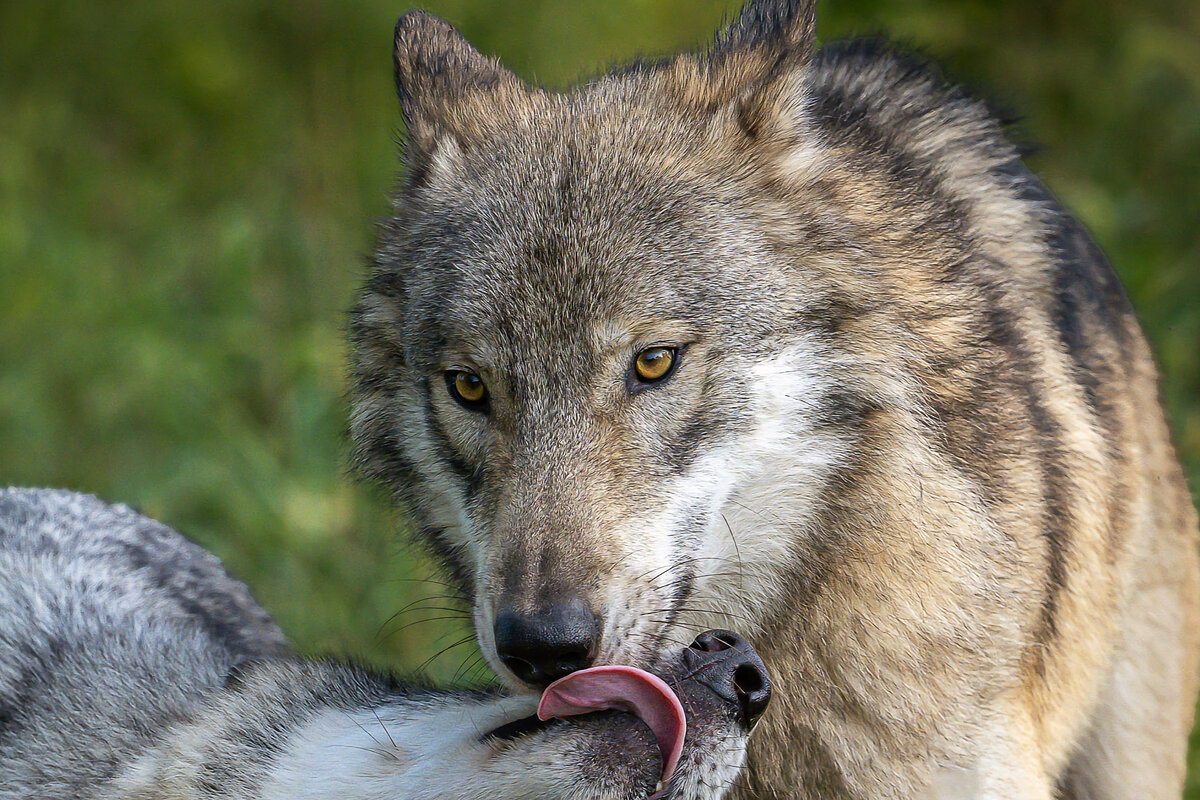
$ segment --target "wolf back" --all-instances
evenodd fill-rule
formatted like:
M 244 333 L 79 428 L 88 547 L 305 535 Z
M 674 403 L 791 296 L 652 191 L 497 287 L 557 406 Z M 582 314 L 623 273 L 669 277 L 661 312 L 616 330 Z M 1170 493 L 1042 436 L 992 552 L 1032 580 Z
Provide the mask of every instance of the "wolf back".
M 0 797 L 85 797 L 174 723 L 239 662 L 286 654 L 284 637 L 241 584 L 228 577 L 215 558 L 168 529 L 125 508 L 66 492 L 0 490 L 0 777 Z M 156 624 L 173 636 L 156 635 Z

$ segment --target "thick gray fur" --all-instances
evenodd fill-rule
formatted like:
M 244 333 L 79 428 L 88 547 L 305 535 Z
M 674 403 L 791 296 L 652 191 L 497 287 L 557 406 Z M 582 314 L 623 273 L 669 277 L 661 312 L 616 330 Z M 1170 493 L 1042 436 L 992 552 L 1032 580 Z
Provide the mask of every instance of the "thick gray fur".
M 511 800 L 523 799 L 624 800 L 646 797 L 654 790 L 660 764 L 651 731 L 630 715 L 612 712 L 535 727 L 522 735 L 487 733 L 532 714 L 537 698 L 427 689 L 343 663 L 301 659 L 291 654 L 281 631 L 218 560 L 174 531 L 129 509 L 64 491 L 0 489 L 0 798 L 127 800 Z M 722 795 L 743 763 L 746 737 L 735 710 L 677 665 L 672 673 L 690 720 L 683 758 L 665 797 L 681 800 L 714 800 Z
M 93 497 L 61 491 L 9 489 L 0 492 L 0 717 L 0 798 L 79 798 L 156 739 L 162 730 L 179 721 L 240 662 L 284 654 L 288 649 L 281 632 L 240 583 L 228 576 L 217 559 L 169 529 L 123 506 L 109 506 Z

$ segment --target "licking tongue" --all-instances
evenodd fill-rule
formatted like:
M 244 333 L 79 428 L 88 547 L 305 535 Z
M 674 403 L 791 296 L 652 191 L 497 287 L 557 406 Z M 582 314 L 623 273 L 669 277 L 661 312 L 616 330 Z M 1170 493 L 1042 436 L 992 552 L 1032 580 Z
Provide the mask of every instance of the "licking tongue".
M 663 771 L 661 781 L 665 784 L 677 765 L 683 748 L 686 726 L 683 707 L 672 689 L 660 678 L 637 668 L 626 666 L 601 666 L 573 672 L 549 685 L 542 696 L 537 712 L 538 719 L 564 718 L 600 710 L 614 709 L 633 713 L 647 724 L 656 739 L 662 755 Z

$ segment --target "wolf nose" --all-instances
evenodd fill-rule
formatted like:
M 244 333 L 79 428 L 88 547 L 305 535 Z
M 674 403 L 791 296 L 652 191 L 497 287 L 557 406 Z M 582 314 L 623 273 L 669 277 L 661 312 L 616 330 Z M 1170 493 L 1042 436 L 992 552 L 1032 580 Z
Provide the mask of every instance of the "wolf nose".
M 521 681 L 532 686 L 544 686 L 572 672 L 588 667 L 594 659 L 598 635 L 598 620 L 590 606 L 581 597 L 573 597 L 544 611 L 526 615 L 519 614 L 509 607 L 497 614 L 494 629 L 497 653 L 503 664 Z
M 712 630 L 700 634 L 683 654 L 684 662 L 692 679 L 707 686 L 720 697 L 738 708 L 740 720 L 747 730 L 751 728 L 768 706 L 772 692 L 770 681 L 765 665 L 747 640 L 735 633 L 723 630 Z

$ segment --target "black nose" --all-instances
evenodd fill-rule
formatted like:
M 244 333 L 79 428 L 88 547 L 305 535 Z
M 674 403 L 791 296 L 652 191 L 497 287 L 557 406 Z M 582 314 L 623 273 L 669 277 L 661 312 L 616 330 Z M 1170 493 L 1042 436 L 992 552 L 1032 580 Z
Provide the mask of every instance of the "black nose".
M 700 634 L 683 654 L 684 662 L 691 678 L 707 686 L 723 699 L 737 706 L 740 720 L 747 729 L 751 728 L 768 706 L 772 692 L 770 680 L 764 664 L 748 641 L 737 634 L 722 630 L 712 630 Z
M 522 615 L 509 608 L 497 613 L 494 629 L 497 653 L 503 664 L 520 680 L 530 685 L 542 687 L 572 672 L 585 668 L 591 664 L 595 656 L 598 637 L 598 621 L 590 606 L 581 597 L 572 597 L 543 611 Z

